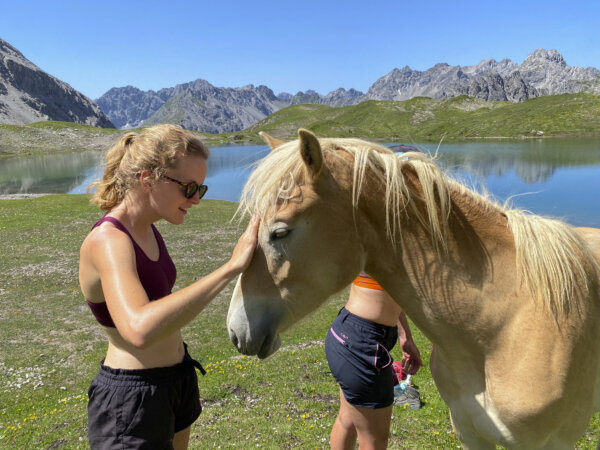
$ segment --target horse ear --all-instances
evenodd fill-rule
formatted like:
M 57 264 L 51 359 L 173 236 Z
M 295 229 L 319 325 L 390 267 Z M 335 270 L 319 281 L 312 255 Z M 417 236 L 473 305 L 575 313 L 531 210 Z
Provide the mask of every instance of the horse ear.
M 285 141 L 279 139 L 272 136 L 271 136 L 263 131 L 262 131 L 258 133 L 259 135 L 268 146 L 273 150 L 281 145 L 285 143 Z
M 311 175 L 313 180 L 316 180 L 321 172 L 323 164 L 323 159 L 322 150 L 319 141 L 313 133 L 305 129 L 298 129 L 299 141 L 299 147 L 301 156 Z

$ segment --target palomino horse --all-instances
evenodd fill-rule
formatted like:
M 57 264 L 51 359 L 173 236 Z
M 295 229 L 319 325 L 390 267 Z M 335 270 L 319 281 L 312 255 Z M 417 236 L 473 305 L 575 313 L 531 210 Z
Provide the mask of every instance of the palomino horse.
M 318 139 L 309 131 L 299 130 L 299 140 L 287 143 L 263 135 L 273 150 L 255 169 L 245 187 L 240 206 L 243 211 L 256 211 L 262 216 L 258 248 L 251 264 L 237 281 L 227 318 L 230 337 L 240 352 L 266 358 L 278 349 L 280 333 L 325 301 L 331 295 L 347 286 L 361 270 L 370 274 L 384 287 L 432 342 L 431 371 L 442 398 L 449 406 L 453 426 L 465 449 L 495 449 L 495 443 L 514 449 L 571 448 L 588 426 L 591 415 L 600 408 L 600 229 L 570 227 L 562 222 L 503 207 L 447 177 L 429 156 L 414 152 L 399 157 L 386 148 L 357 139 Z

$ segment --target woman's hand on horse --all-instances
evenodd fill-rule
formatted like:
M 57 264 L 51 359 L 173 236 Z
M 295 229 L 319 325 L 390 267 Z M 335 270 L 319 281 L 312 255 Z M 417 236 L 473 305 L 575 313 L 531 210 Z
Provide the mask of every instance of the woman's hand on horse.
M 260 222 L 260 218 L 258 214 L 254 213 L 246 229 L 239 239 L 232 253 L 229 263 L 233 269 L 238 273 L 242 273 L 247 268 L 251 261 L 255 248 L 256 250 L 258 239 L 258 231 Z

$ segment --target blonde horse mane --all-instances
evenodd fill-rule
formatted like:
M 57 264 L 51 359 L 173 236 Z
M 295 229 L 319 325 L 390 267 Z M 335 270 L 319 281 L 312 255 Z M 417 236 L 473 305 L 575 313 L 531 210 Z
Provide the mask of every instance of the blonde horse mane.
M 588 293 L 588 272 L 590 265 L 597 274 L 600 270 L 583 239 L 568 225 L 560 221 L 531 214 L 496 203 L 486 195 L 480 194 L 447 176 L 435 162 L 435 157 L 417 152 L 405 153 L 399 156 L 386 147 L 357 139 L 319 139 L 324 159 L 333 158 L 343 164 L 353 164 L 353 178 L 352 201 L 355 209 L 363 189 L 366 175 L 370 171 L 385 184 L 386 218 L 386 233 L 393 243 L 401 233 L 401 216 L 406 215 L 419 221 L 430 234 L 435 249 L 442 253 L 447 252 L 448 219 L 451 208 L 450 191 L 454 191 L 468 197 L 482 208 L 503 212 L 508 219 L 508 225 L 514 237 L 516 252 L 516 264 L 520 279 L 533 298 L 546 304 L 556 319 L 559 314 L 567 314 L 574 303 L 581 301 Z M 297 194 L 297 188 L 306 183 L 306 171 L 298 150 L 298 141 L 292 141 L 278 146 L 266 157 L 257 163 L 243 190 L 237 214 L 256 212 L 262 217 L 275 205 L 284 206 Z M 411 167 L 418 179 L 422 191 L 418 192 L 406 182 L 403 173 L 405 167 Z M 414 198 L 420 198 L 426 206 L 424 214 L 417 206 Z M 343 157 L 340 151 L 353 156 L 349 159 Z

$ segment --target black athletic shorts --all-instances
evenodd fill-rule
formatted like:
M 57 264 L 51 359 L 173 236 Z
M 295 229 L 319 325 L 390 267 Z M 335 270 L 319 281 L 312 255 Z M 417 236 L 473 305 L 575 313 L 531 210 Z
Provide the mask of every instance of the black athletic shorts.
M 343 308 L 332 325 L 326 337 L 325 346 L 326 357 L 331 371 L 341 388 L 345 398 L 351 405 L 376 409 L 392 405 L 394 400 L 392 358 L 390 352 L 398 338 L 398 331 L 396 326 L 391 327 L 378 324 L 355 315 Z
M 88 436 L 91 449 L 172 449 L 174 433 L 183 430 L 195 422 L 202 410 L 199 397 L 198 382 L 195 367 L 202 367 L 188 355 L 187 345 L 183 362 L 170 367 L 132 370 L 110 368 L 101 363 L 99 374 L 93 379 L 88 392 Z

